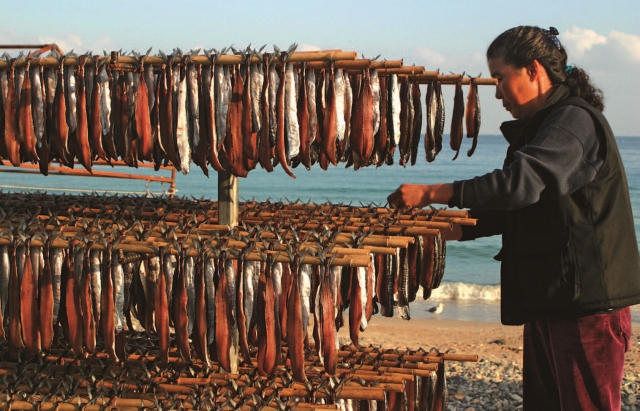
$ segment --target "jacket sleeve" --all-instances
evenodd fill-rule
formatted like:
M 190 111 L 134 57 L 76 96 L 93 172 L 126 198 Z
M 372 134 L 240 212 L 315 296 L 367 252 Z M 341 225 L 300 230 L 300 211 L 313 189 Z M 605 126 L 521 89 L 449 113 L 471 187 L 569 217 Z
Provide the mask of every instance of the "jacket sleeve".
M 460 241 L 474 240 L 477 238 L 499 235 L 503 233 L 506 220 L 504 211 L 490 210 L 479 210 L 473 209 L 469 211 L 469 217 L 477 219 L 477 224 L 474 226 L 462 226 L 462 237 Z
M 599 150 L 599 143 L 594 123 L 587 111 L 576 106 L 566 106 L 550 114 L 529 144 L 515 152 L 515 160 L 503 168 L 473 179 L 456 182 L 454 196 L 449 204 L 454 206 L 487 210 L 509 210 L 518 209 L 535 203 L 542 199 L 551 199 L 570 194 L 592 181 L 603 162 L 603 157 Z

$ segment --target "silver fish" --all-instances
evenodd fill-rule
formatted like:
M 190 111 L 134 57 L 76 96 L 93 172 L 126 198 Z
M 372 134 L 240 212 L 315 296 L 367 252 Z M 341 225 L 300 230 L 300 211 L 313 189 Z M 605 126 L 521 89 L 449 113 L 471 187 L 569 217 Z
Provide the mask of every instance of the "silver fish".
M 370 72 L 370 82 L 372 90 L 373 110 L 373 134 L 375 135 L 378 133 L 380 125 L 380 86 L 378 73 L 376 69 L 372 69 Z
M 309 142 L 312 143 L 316 140 L 317 126 L 318 121 L 316 107 L 316 85 L 315 70 L 311 68 L 307 68 L 305 75 L 307 91 L 308 106 L 309 116 Z
M 97 250 L 92 250 L 90 254 L 90 268 L 91 288 L 93 300 L 93 311 L 96 324 L 100 324 L 101 308 L 101 282 L 102 252 Z
M 392 74 L 389 79 L 391 86 L 391 110 L 392 120 L 393 140 L 396 146 L 400 143 L 400 114 L 401 102 L 400 89 L 398 85 L 397 76 L 396 74 Z
M 193 257 L 188 256 L 185 260 L 185 284 L 187 295 L 187 305 L 188 327 L 188 334 L 191 335 L 195 321 L 196 300 L 195 277 L 195 261 Z
M 100 116 L 103 135 L 108 134 L 111 128 L 111 94 L 108 74 L 106 68 L 105 64 L 98 69 L 98 84 L 100 91 L 100 107 L 101 111 Z
M 269 111 L 270 121 L 269 119 L 270 127 L 270 142 L 276 142 L 277 126 L 277 91 L 279 86 L 280 80 L 276 68 L 276 64 L 271 64 L 269 68 L 269 91 Z
M 320 282 L 316 288 L 315 293 L 313 312 L 314 312 L 314 325 L 318 330 L 322 330 L 322 324 L 320 323 L 321 313 L 321 303 L 320 305 L 321 296 L 320 298 L 323 281 L 321 279 Z M 318 353 L 323 352 L 322 332 L 320 331 L 318 341 L 314 341 L 315 343 L 315 348 Z M 325 269 L 322 265 L 320 268 L 320 279 L 324 278 L 325 273 Z M 324 364 L 323 354 L 318 356 L 321 364 Z
M 113 253 L 112 258 L 112 272 L 113 276 L 112 281 L 113 281 L 115 314 L 115 330 L 116 334 L 122 331 L 125 325 L 124 312 L 124 271 L 122 266 L 119 261 L 118 253 Z
M 37 140 L 37 146 L 41 148 L 45 125 L 44 102 L 44 96 L 41 78 L 43 68 L 41 66 L 30 68 L 30 77 L 32 88 L 32 113 L 35 133 Z
M 77 284 L 82 284 L 82 275 L 84 263 L 84 250 L 78 249 L 75 251 L 74 258 L 74 263 L 76 279 Z
M 71 66 L 64 66 L 65 86 L 65 93 L 67 101 L 67 111 L 68 119 L 69 133 L 75 132 L 77 125 L 77 117 L 76 112 L 77 106 L 76 83 L 74 72 L 74 68 Z
M 354 304 L 360 303 L 362 307 L 362 313 L 360 326 L 360 330 L 363 331 L 367 328 L 368 322 L 365 314 L 367 309 L 368 302 L 367 287 L 367 267 L 357 267 L 357 277 L 359 286 L 361 291 L 360 293 L 361 301 L 357 302 L 352 301 L 351 303 Z
M 337 123 L 336 121 L 337 129 L 337 141 L 342 141 L 345 136 L 345 129 L 346 125 L 345 120 L 345 96 L 346 88 L 343 73 L 341 69 L 335 69 L 334 78 L 334 90 L 336 101 Z
M 84 81 L 85 87 L 85 91 L 87 98 L 87 118 L 91 118 L 92 107 L 89 103 L 93 91 L 94 83 L 94 79 L 96 75 L 96 69 L 94 64 L 87 64 L 85 67 L 85 76 Z
M 19 100 L 21 96 L 21 92 L 22 86 L 24 82 L 25 76 L 25 67 L 18 67 L 20 68 L 15 68 L 14 74 L 15 78 L 16 92 Z
M 65 256 L 64 255 L 64 250 L 60 248 L 52 248 L 50 254 L 51 261 L 52 279 L 53 294 L 54 302 L 53 315 L 53 319 L 54 325 L 57 321 L 60 304 L 61 298 L 61 278 L 62 268 Z
M 335 314 L 337 318 L 342 315 L 342 310 L 338 303 L 340 294 L 340 288 L 342 273 L 342 266 L 331 266 L 329 272 L 329 281 L 334 302 Z M 340 345 L 338 336 L 338 332 L 336 330 L 335 335 L 335 342 L 336 349 L 339 349 Z
M 213 77 L 213 70 L 216 69 L 207 68 L 202 70 L 202 81 L 203 93 L 208 93 L 209 98 L 212 103 L 213 107 L 213 113 L 216 113 L 216 98 L 215 96 L 216 84 Z M 218 140 L 217 125 L 212 129 L 213 135 L 211 137 L 213 143 L 218 144 Z M 217 122 L 217 116 L 213 119 Z
M 287 158 L 289 159 L 295 157 L 299 154 L 300 142 L 300 137 L 297 110 L 297 94 L 296 79 L 297 75 L 293 68 L 293 63 L 287 63 L 285 73 L 285 127 L 286 137 L 288 141 L 287 150 Z
M 170 307 L 172 299 L 172 294 L 173 280 L 176 268 L 177 262 L 176 257 L 172 255 L 167 254 L 164 258 L 164 269 L 166 284 L 167 300 Z
M 0 102 L 2 105 L 3 108 L 7 99 L 8 91 L 8 74 L 6 70 L 1 70 L 0 73 Z
M 225 262 L 225 273 L 228 289 L 228 294 L 230 298 L 231 310 L 232 316 L 234 320 L 234 323 L 236 323 L 236 306 L 237 302 L 236 300 L 237 296 L 236 287 L 236 268 L 232 259 L 227 259 Z
M 187 64 L 186 77 L 188 92 L 188 112 L 190 115 L 190 123 L 188 128 L 189 142 L 194 151 L 198 145 L 200 137 L 199 132 L 199 108 L 198 85 L 198 76 L 195 64 Z
M 264 80 L 264 74 L 263 65 L 255 63 L 250 65 L 251 83 L 252 114 L 253 126 L 253 132 L 258 132 L 261 127 L 261 97 Z
M 302 308 L 302 320 L 304 336 L 306 338 L 307 334 L 307 330 L 309 325 L 309 319 L 311 312 L 310 302 L 311 292 L 311 278 L 313 267 L 309 264 L 301 264 L 299 272 L 299 286 L 300 296 Z
M 282 280 L 283 270 L 282 263 L 276 261 L 272 266 L 271 276 L 275 295 L 275 301 L 278 302 L 280 298 L 282 291 Z M 279 304 L 276 302 L 275 307 L 276 315 L 279 319 Z
M 6 309 L 8 300 L 8 287 L 10 272 L 10 263 L 8 250 L 8 246 L 4 245 L 0 247 L 0 312 L 4 319 L 8 318 Z
M 243 284 L 243 304 L 247 327 L 247 331 L 249 330 L 252 321 L 254 308 L 258 294 L 257 293 L 260 270 L 260 261 L 244 261 Z
M 44 256 L 43 252 L 42 247 L 31 247 L 30 252 L 32 269 L 34 278 L 37 284 L 44 268 Z
M 157 81 L 157 77 L 154 73 L 154 66 L 148 63 L 145 67 L 145 73 L 144 71 L 145 81 L 148 92 L 148 97 L 147 95 L 148 100 L 149 110 L 153 110 L 155 103 L 155 93 Z
M 214 74 L 215 76 L 214 86 L 215 96 L 215 102 L 216 128 L 218 145 L 220 145 L 226 135 L 226 129 L 227 115 L 232 92 L 232 88 L 230 74 L 228 66 L 216 65 Z
M 188 130 L 187 93 L 187 83 L 186 76 L 179 82 L 178 95 L 177 124 L 175 138 L 176 138 L 182 169 L 182 173 L 186 175 L 190 172 L 191 156 L 191 148 L 189 142 Z
M 215 287 L 214 278 L 216 263 L 215 258 L 208 258 L 205 262 L 204 270 L 205 282 L 205 289 L 207 304 L 207 343 L 210 344 L 215 341 L 215 320 L 216 316 L 215 305 L 215 295 L 216 291 Z

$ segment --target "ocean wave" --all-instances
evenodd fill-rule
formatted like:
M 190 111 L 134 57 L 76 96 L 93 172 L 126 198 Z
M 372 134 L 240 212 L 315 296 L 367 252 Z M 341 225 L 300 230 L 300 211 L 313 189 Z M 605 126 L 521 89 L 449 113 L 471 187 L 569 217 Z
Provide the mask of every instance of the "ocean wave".
M 467 300 L 499 301 L 501 297 L 500 285 L 484 285 L 459 282 L 442 282 L 437 289 L 432 290 L 431 298 L 436 299 Z M 421 295 L 421 290 L 418 295 Z

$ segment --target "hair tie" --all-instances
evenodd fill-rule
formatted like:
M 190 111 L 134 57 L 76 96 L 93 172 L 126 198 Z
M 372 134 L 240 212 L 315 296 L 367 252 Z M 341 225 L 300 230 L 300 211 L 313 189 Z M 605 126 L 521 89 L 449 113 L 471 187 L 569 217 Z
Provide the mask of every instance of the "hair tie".
M 549 30 L 543 29 L 541 29 L 544 34 L 550 39 L 552 40 L 556 47 L 559 51 L 562 47 L 560 42 L 557 36 L 559 34 L 558 30 L 554 27 L 550 27 L 550 29 Z
M 567 65 L 565 69 L 565 74 L 568 75 L 573 71 L 574 68 L 575 67 L 571 65 Z

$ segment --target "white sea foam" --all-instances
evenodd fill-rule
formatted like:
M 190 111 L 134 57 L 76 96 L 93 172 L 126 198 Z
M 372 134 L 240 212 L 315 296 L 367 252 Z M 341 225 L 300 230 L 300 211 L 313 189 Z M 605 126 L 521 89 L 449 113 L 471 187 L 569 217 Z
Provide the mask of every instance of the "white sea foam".
M 472 300 L 499 301 L 501 297 L 500 285 L 483 285 L 458 282 L 442 282 L 440 286 L 436 289 L 432 290 L 431 299 Z M 422 295 L 421 289 L 417 295 Z

